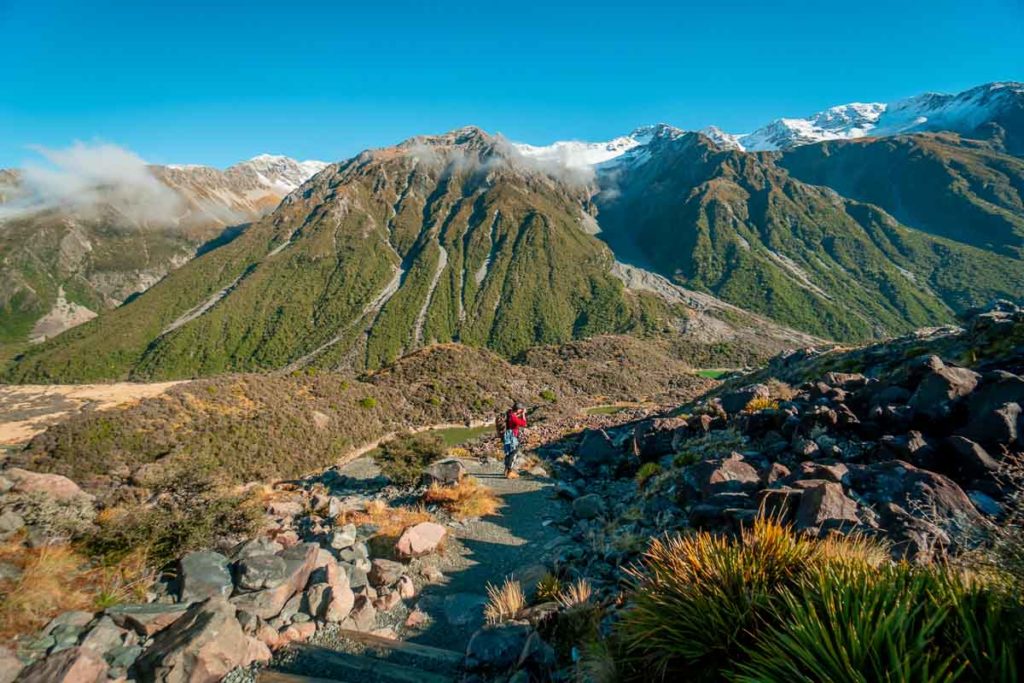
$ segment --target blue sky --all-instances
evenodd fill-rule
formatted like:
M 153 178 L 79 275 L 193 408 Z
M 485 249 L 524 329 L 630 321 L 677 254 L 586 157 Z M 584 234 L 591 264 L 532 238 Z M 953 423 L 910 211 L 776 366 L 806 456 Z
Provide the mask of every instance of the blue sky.
M 928 90 L 953 92 L 992 80 L 1024 80 L 1024 0 L 828 1 L 609 2 L 594 1 L 375 2 L 200 2 L 0 0 L 0 42 L 3 52 L 0 86 L 0 167 L 16 166 L 33 157 L 27 146 L 65 147 L 76 140 L 114 142 L 156 163 L 204 163 L 223 166 L 264 151 L 332 161 L 414 135 L 474 124 L 517 140 L 540 144 L 559 139 L 606 139 L 643 124 L 663 121 L 689 129 L 711 124 L 742 133 L 777 116 L 801 116 L 840 102 L 890 100 Z

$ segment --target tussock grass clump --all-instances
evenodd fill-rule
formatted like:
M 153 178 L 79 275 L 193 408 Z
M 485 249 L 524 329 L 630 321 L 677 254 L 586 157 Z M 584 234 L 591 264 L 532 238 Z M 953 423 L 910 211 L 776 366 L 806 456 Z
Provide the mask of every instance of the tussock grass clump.
M 562 583 L 558 576 L 548 571 L 538 582 L 536 588 L 537 599 L 542 602 L 557 601 L 558 597 L 562 590 Z
M 491 624 L 501 623 L 514 618 L 526 605 L 526 600 L 520 582 L 512 578 L 506 578 L 501 587 L 488 583 L 486 589 L 489 600 L 484 610 L 484 615 L 487 622 Z
M 659 463 L 653 462 L 648 462 L 640 466 L 635 476 L 635 480 L 639 488 L 643 488 L 650 479 L 657 475 L 662 473 L 663 469 Z
M 701 533 L 655 540 L 634 572 L 634 606 L 625 612 L 616 633 L 621 668 L 633 680 L 652 673 L 661 679 L 764 681 L 864 681 L 1017 680 L 1016 662 L 1024 661 L 1024 608 L 1018 596 L 1008 594 L 999 586 L 942 566 L 892 565 L 884 545 L 863 537 L 841 537 L 819 540 L 797 536 L 776 521 L 760 519 L 737 540 Z
M 427 466 L 444 456 L 446 449 L 443 439 L 438 435 L 430 432 L 414 433 L 406 432 L 388 441 L 384 442 L 374 454 L 374 460 L 384 475 L 397 485 L 404 486 L 413 486 L 419 483 Z
M 344 512 L 337 520 L 340 524 L 370 525 L 377 528 L 376 536 L 397 537 L 408 527 L 423 522 L 433 520 L 433 516 L 424 507 L 406 507 L 402 506 L 392 507 L 380 500 L 371 500 L 366 505 L 365 510 Z
M 496 514 L 501 506 L 501 501 L 490 488 L 483 485 L 476 478 L 466 476 L 459 483 L 452 486 L 443 486 L 435 482 L 426 491 L 423 496 L 423 501 L 428 504 L 438 504 L 457 519 L 463 519 L 486 516 Z
M 557 597 L 558 601 L 564 608 L 569 609 L 589 603 L 592 596 L 592 588 L 590 582 L 584 578 L 571 583 L 560 592 Z
M 774 410 L 778 409 L 779 404 L 777 400 L 771 398 L 755 397 L 748 402 L 744 409 L 746 412 L 755 413 L 767 410 Z

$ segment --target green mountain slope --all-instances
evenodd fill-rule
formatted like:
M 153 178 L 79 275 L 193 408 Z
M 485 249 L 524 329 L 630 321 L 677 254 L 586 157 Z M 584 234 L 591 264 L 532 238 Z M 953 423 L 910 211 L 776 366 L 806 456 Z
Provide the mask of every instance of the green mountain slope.
M 433 342 L 457 341 L 491 348 L 509 357 L 537 343 L 554 343 L 604 333 L 654 329 L 686 314 L 684 309 L 651 294 L 630 292 L 611 272 L 614 258 L 605 245 L 580 229 L 588 190 L 558 181 L 543 172 L 512 163 L 503 142 L 472 128 L 442 136 L 416 139 L 395 148 L 366 153 L 323 172 L 285 200 L 275 212 L 226 245 L 191 261 L 129 304 L 28 351 L 7 376 L 17 380 L 79 380 L 116 377 L 167 378 L 289 367 L 380 367 L 406 352 Z
M 955 311 L 998 297 L 1019 297 L 1024 291 L 1024 264 L 1017 260 L 906 228 L 878 207 L 844 198 L 832 190 L 800 182 L 779 165 L 772 154 L 750 154 L 720 149 L 700 134 L 670 134 L 654 141 L 640 157 L 628 158 L 602 176 L 603 189 L 596 199 L 602 236 L 616 250 L 689 288 L 709 292 L 727 301 L 807 332 L 842 340 L 857 340 L 894 334 L 918 327 L 952 321 Z
M 1017 258 L 1024 256 L 1024 159 L 999 153 L 980 143 L 949 134 L 921 134 L 823 143 L 800 147 L 781 155 L 778 163 L 803 182 L 830 187 L 846 197 L 878 205 L 904 224 L 926 232 Z

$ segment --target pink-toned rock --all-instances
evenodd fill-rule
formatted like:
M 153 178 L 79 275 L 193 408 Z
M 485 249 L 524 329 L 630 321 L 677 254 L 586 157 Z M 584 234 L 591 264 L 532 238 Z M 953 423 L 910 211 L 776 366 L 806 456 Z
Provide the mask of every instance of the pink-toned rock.
M 416 629 L 422 627 L 428 623 L 430 617 L 425 613 L 417 608 L 411 611 L 403 624 L 408 628 Z
M 238 595 L 231 598 L 231 602 L 237 607 L 264 619 L 270 619 L 278 615 L 286 603 L 298 592 L 304 589 L 316 564 L 319 548 L 316 544 L 306 543 L 287 548 L 278 554 L 286 563 L 285 580 L 278 586 L 260 591 Z
M 13 683 L 23 669 L 23 665 L 16 655 L 10 649 L 0 646 L 0 683 Z
M 329 593 L 326 598 L 326 604 L 323 610 L 323 619 L 328 622 L 333 623 L 337 623 L 348 617 L 351 612 L 354 605 L 355 596 L 351 588 L 347 586 L 336 586 L 330 588 Z
M 95 683 L 106 680 L 108 666 L 101 656 L 90 650 L 79 647 L 74 647 L 57 653 L 37 662 L 23 671 L 18 681 L 24 683 Z
M 106 614 L 113 620 L 115 624 L 123 628 L 130 628 L 140 635 L 150 637 L 169 626 L 184 614 L 187 606 L 180 604 L 171 604 L 150 603 L 146 604 L 126 604 L 116 605 L 106 610 Z
M 279 533 L 275 536 L 274 540 L 279 543 L 285 548 L 293 547 L 299 543 L 299 537 L 296 531 L 289 529 Z
M 302 502 L 295 500 L 279 500 L 269 502 L 266 507 L 267 510 L 270 514 L 282 517 L 294 517 L 300 515 L 304 509 Z
M 377 598 L 374 602 L 374 607 L 379 611 L 387 612 L 393 609 L 399 605 L 401 601 L 401 596 L 396 592 L 389 592 Z
M 409 559 L 429 554 L 435 551 L 447 535 L 446 529 L 439 524 L 432 522 L 422 522 L 404 530 L 401 536 L 395 545 L 395 549 L 398 556 L 404 559 Z
M 262 623 L 258 628 L 256 632 L 255 637 L 265 644 L 271 650 L 276 650 L 282 643 L 281 637 L 278 630 L 266 623 Z
M 292 624 L 282 629 L 280 633 L 281 643 L 304 642 L 313 636 L 316 631 L 316 626 L 314 622 L 309 621 Z
M 135 665 L 140 680 L 167 683 L 213 683 L 220 680 L 233 669 L 246 664 L 246 657 L 253 653 L 249 641 L 235 615 L 236 609 L 220 595 L 199 603 L 193 604 L 179 620 L 156 635 Z
M 19 493 L 30 493 L 37 492 L 44 493 L 56 499 L 67 499 L 82 496 L 93 498 L 85 493 L 74 481 L 62 475 L 34 472 L 18 468 L 11 468 L 3 471 L 3 476 L 13 483 L 12 492 Z
M 245 653 L 242 658 L 241 666 L 245 667 L 257 662 L 263 664 L 269 662 L 272 658 L 272 653 L 268 645 L 257 637 L 248 637 L 246 644 Z
M 415 597 L 415 586 L 410 576 L 404 575 L 399 578 L 395 589 L 400 597 L 407 600 Z

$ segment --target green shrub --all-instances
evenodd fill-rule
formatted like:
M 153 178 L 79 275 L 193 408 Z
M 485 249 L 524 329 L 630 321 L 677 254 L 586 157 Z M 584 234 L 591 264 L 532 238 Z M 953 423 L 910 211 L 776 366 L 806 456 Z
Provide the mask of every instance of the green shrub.
M 212 547 L 218 539 L 229 539 L 250 536 L 256 532 L 263 517 L 261 508 L 249 497 L 223 493 L 207 481 L 186 475 L 172 491 L 165 491 L 157 496 L 157 504 L 153 506 L 142 505 L 113 509 L 99 516 L 95 530 L 82 541 L 83 550 L 106 563 L 115 563 L 136 550 L 145 550 L 151 564 L 158 567 L 189 551 Z
M 557 401 L 557 397 L 554 391 L 547 389 L 543 389 L 539 394 L 541 399 L 550 403 L 553 403 Z
M 446 446 L 442 437 L 432 432 L 425 432 L 414 434 L 406 432 L 382 444 L 374 455 L 374 460 L 381 470 L 393 483 L 403 486 L 413 486 L 419 483 L 427 466 L 445 454 Z
M 642 465 L 636 473 L 635 478 L 638 487 L 643 488 L 649 479 L 657 475 L 662 473 L 663 469 L 659 463 L 653 462 L 649 462 Z
M 361 408 L 367 409 L 371 409 L 375 408 L 378 404 L 377 399 L 372 397 L 365 397 L 358 402 Z

